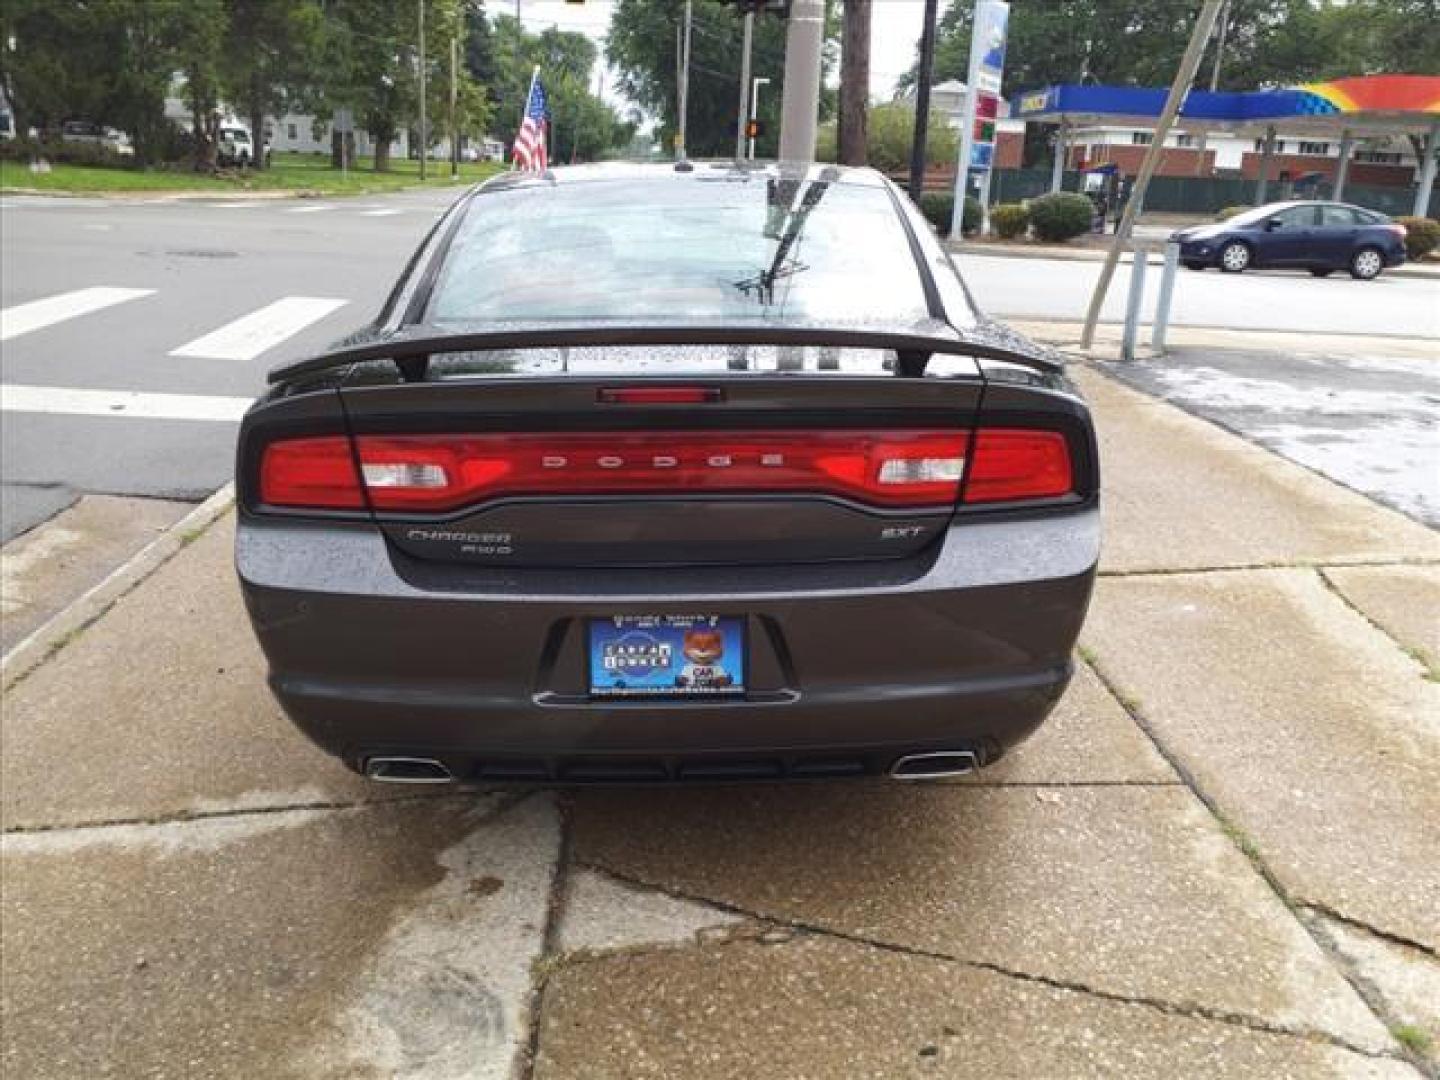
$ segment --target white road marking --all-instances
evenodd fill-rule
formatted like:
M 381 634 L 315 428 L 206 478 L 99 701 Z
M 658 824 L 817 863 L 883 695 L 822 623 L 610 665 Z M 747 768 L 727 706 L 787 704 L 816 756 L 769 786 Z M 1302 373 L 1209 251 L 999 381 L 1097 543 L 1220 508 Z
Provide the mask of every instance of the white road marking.
M 361 216 L 374 217 L 383 217 L 397 215 L 403 212 L 399 209 L 389 208 L 366 210 L 361 213 Z
M 254 358 L 346 304 L 346 299 L 292 296 L 284 298 L 248 314 L 172 351 L 169 355 L 190 358 L 246 361 Z
M 287 208 L 285 212 L 295 214 L 304 214 L 325 212 L 337 209 L 333 206 L 329 205 L 311 205 L 305 206 Z
M 13 306 L 0 311 L 0 341 L 6 341 L 24 334 L 123 302 L 151 295 L 155 290 L 111 287 L 91 287 Z
M 239 420 L 252 403 L 251 398 L 114 390 L 96 390 L 59 387 L 0 384 L 0 412 L 82 416 L 226 422 Z
M 264 205 L 262 202 L 250 201 L 245 202 L 224 202 L 207 204 L 214 208 L 227 209 L 252 209 Z

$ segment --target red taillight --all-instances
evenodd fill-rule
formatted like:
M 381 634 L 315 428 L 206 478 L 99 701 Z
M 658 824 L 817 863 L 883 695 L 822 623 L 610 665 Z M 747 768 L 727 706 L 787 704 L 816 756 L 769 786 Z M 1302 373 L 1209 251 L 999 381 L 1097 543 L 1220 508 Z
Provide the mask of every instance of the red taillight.
M 965 503 L 984 503 L 1064 496 L 1073 490 L 1073 474 L 1067 439 L 1061 432 L 1015 429 L 980 429 L 975 435 L 965 496 Z
M 353 453 L 344 436 L 306 437 L 275 442 L 266 447 L 260 468 L 260 502 L 270 506 L 363 510 L 367 503 L 381 511 L 444 512 L 503 497 L 542 496 L 717 494 L 829 494 L 885 508 L 915 509 L 955 505 L 967 469 L 966 503 L 992 503 L 1062 496 L 1073 492 L 1073 471 L 1066 436 L 1052 430 L 982 429 L 973 434 L 957 431 L 681 431 L 359 436 Z
M 363 509 L 365 504 L 348 439 L 344 436 L 322 436 L 291 439 L 271 443 L 264 451 L 260 472 L 260 501 L 271 506 L 337 509 Z
M 366 486 L 375 509 L 423 511 L 450 510 L 501 496 L 720 493 L 828 493 L 882 506 L 915 507 L 952 505 L 957 497 L 968 437 L 964 432 L 919 431 L 877 432 L 826 431 L 692 432 L 646 431 L 572 434 L 442 435 L 361 436 L 357 441 Z

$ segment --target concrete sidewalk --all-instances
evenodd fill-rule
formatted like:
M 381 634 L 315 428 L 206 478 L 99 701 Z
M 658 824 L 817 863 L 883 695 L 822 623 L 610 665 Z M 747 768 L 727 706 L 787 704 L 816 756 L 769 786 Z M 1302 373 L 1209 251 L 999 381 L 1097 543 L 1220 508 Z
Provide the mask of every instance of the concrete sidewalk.
M 981 240 L 945 241 L 946 248 L 953 253 L 970 255 L 1089 262 L 1103 262 L 1113 236 L 1107 236 L 1102 243 L 1099 237 L 1082 237 L 1080 241 L 1089 241 L 1072 245 L 985 239 Z M 1119 260 L 1123 263 L 1133 263 L 1133 249 L 1137 246 L 1154 256 L 1163 256 L 1169 233 L 1151 231 L 1132 236 L 1131 243 Z M 1386 269 L 1383 274 L 1393 276 L 1440 279 L 1440 263 L 1432 258 L 1422 262 L 1407 262 L 1400 266 Z
M 959 782 L 560 793 L 411 793 L 368 786 L 308 747 L 272 704 L 233 581 L 226 516 L 8 688 L 3 700 L 0 1063 L 14 1077 L 539 1077 L 1138 1076 L 1415 1078 L 1435 1074 L 1440 1033 L 1440 685 L 1432 680 L 1440 586 L 1440 535 L 1170 406 L 1080 369 L 1101 425 L 1108 535 L 1104 568 L 1074 687 L 1043 732 L 991 771 Z

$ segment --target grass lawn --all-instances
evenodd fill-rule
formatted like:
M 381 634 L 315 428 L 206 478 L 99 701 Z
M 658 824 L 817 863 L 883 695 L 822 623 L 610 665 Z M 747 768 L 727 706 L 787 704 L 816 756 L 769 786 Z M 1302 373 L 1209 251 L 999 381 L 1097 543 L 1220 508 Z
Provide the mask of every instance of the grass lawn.
M 385 192 L 420 186 L 419 161 L 391 158 L 389 173 L 374 173 L 370 159 L 362 158 L 347 173 L 330 167 L 329 157 L 276 152 L 270 170 L 232 170 L 213 177 L 180 170 L 138 170 L 54 164 L 49 173 L 34 174 L 24 162 L 0 161 L 0 190 L 29 190 L 60 193 L 111 194 L 158 192 L 187 192 L 229 194 L 252 192 L 286 192 L 296 194 L 337 195 Z M 505 169 L 498 163 L 461 163 L 458 182 L 451 179 L 449 162 L 429 161 L 425 186 L 445 186 L 455 183 L 473 184 Z

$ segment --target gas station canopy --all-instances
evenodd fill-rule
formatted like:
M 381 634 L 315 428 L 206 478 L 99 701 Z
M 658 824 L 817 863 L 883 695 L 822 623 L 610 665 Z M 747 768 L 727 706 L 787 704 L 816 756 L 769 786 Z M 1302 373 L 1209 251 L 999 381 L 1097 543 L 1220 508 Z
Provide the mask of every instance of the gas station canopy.
M 1273 127 L 1286 134 L 1326 136 L 1348 131 L 1356 136 L 1387 134 L 1425 134 L 1440 125 L 1440 76 L 1406 75 L 1370 75 L 1345 78 L 1284 89 L 1243 92 L 1190 91 L 1182 107 L 1179 122 L 1187 131 L 1214 130 L 1240 131 Z M 1159 117 L 1167 95 L 1167 89 L 1094 85 L 1064 84 L 1018 95 L 1012 102 L 1011 119 L 1078 126 L 1096 125 L 1151 126 Z
M 1391 74 L 1350 77 L 1282 89 L 1235 92 L 1191 91 L 1183 103 L 1178 122 L 1186 132 L 1226 131 L 1231 133 L 1264 132 L 1263 152 L 1254 202 L 1263 204 L 1276 135 L 1340 139 L 1340 162 L 1332 197 L 1339 201 L 1343 194 L 1350 150 L 1355 140 L 1378 136 L 1423 135 L 1413 213 L 1425 214 L 1435 180 L 1440 139 L 1440 76 Z M 1061 124 L 1060 146 L 1068 129 L 1100 126 L 1153 127 L 1162 111 L 1168 93 L 1167 89 L 1075 84 L 1062 84 L 1018 95 L 1011 103 L 1011 119 Z M 1057 154 L 1052 190 L 1059 190 L 1061 154 Z

